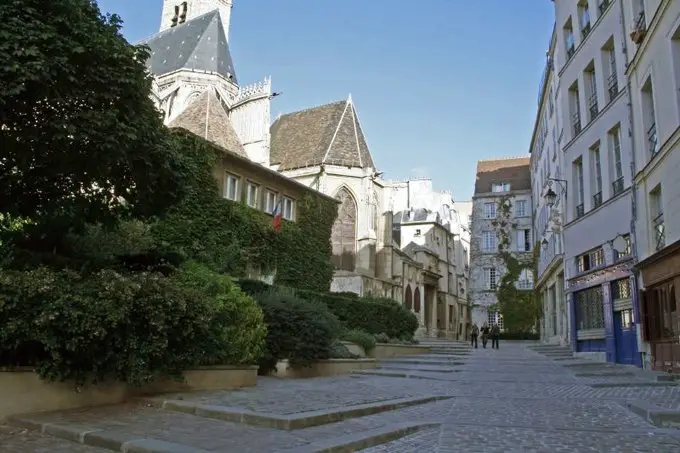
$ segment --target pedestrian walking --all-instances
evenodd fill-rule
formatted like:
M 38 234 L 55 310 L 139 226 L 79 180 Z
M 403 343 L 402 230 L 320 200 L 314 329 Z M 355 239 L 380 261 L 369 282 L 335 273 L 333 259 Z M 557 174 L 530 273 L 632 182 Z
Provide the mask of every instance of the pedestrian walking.
M 476 323 L 472 325 L 471 334 L 471 346 L 473 346 L 478 349 L 478 341 L 479 329 Z
M 489 326 L 485 322 L 481 330 L 483 348 L 486 348 L 490 332 Z
M 500 328 L 499 327 L 495 322 L 490 331 L 490 335 L 492 342 L 492 348 L 499 349 Z

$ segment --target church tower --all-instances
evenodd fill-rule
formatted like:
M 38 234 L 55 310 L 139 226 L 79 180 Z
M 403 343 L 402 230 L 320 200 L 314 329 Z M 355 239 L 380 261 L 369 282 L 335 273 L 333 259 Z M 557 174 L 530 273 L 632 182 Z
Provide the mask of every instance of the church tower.
M 231 11 L 233 4 L 232 0 L 163 0 L 163 7 L 160 28 L 160 32 L 182 24 L 192 19 L 214 10 L 219 10 L 220 17 L 225 34 L 228 41 L 230 23 Z

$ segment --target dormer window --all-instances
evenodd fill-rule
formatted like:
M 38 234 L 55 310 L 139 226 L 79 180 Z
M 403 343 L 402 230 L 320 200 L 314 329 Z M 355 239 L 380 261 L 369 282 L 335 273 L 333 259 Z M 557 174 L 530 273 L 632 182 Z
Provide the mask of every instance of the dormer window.
M 510 191 L 510 183 L 502 182 L 504 183 L 496 183 L 492 184 L 492 192 L 506 192 Z

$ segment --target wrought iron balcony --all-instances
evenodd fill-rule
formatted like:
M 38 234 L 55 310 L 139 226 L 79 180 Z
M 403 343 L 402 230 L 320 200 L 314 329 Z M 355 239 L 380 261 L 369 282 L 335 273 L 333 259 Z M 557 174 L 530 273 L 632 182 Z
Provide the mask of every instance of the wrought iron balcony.
M 608 77 L 607 84 L 608 82 L 608 91 L 610 98 L 610 103 L 618 93 L 619 91 L 617 74 L 618 73 L 614 72 Z
M 612 182 L 612 196 L 615 196 L 622 192 L 624 188 L 624 179 L 622 175 L 621 177 Z
M 652 157 L 655 156 L 658 151 L 658 139 L 656 127 L 655 122 L 647 129 L 647 138 L 651 155 Z
M 598 112 L 598 104 L 597 95 L 598 94 L 594 93 L 589 97 L 589 102 L 588 100 L 589 105 L 590 119 L 591 121 L 597 116 Z
M 574 54 L 575 52 L 575 48 L 573 43 L 568 46 L 567 47 L 566 53 L 567 57 L 567 60 L 571 58 Z
M 574 131 L 574 135 L 578 135 L 581 131 L 582 130 L 580 114 L 579 112 L 572 114 L 572 123 Z
M 606 10 L 610 3 L 610 0 L 602 0 L 598 5 L 598 9 L 600 14 L 603 14 L 605 10 Z
M 663 215 L 663 213 L 661 213 L 652 220 L 652 224 L 654 232 L 655 244 L 655 250 L 657 251 L 661 249 L 665 246 L 665 225 Z
M 602 203 L 602 193 L 601 191 L 593 195 L 593 208 L 595 208 L 599 207 Z
M 581 36 L 582 34 L 582 39 L 585 39 L 591 30 L 591 26 L 590 21 L 589 21 L 582 25 Z
M 578 205 L 576 205 L 575 210 L 575 216 L 577 219 L 583 216 L 585 212 L 584 211 L 584 204 L 582 203 Z

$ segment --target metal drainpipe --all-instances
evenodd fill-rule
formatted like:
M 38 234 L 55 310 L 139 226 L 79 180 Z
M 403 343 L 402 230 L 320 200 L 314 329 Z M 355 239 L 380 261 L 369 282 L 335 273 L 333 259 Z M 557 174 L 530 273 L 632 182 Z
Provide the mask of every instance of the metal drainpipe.
M 632 88 L 630 78 L 628 75 L 626 79 L 627 100 L 629 127 L 629 135 L 632 144 L 630 155 L 631 195 L 631 219 L 630 230 L 633 261 L 636 265 L 638 261 L 637 244 L 637 237 L 635 224 L 637 219 L 637 185 L 635 181 L 636 168 L 635 151 L 636 146 L 635 135 L 635 127 L 632 100 Z M 639 271 L 635 266 L 633 269 L 633 277 L 632 294 L 634 303 L 633 308 L 635 318 L 637 326 L 638 338 L 640 338 L 641 315 L 639 301 L 639 286 L 638 282 L 639 276 Z M 619 0 L 621 23 L 623 39 L 622 46 L 625 57 L 626 69 L 630 63 L 630 56 L 628 52 L 627 30 L 624 9 L 624 0 Z M 642 354 L 641 339 L 638 343 L 638 353 Z M 641 356 L 637 356 L 640 361 L 640 366 L 644 366 Z

